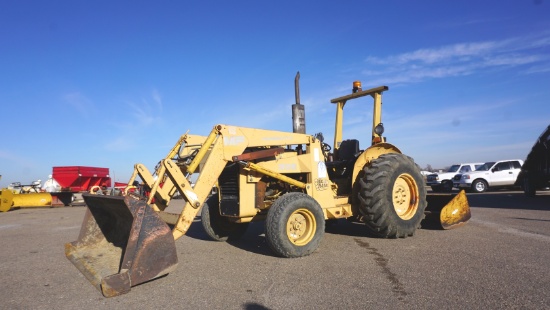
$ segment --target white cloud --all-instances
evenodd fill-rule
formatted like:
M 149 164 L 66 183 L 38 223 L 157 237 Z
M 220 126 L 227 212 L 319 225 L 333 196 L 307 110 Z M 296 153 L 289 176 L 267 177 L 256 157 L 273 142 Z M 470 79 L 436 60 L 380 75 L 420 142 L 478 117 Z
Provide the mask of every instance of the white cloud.
M 150 126 L 156 123 L 157 124 L 161 122 L 162 106 L 162 99 L 159 92 L 156 89 L 151 92 L 150 98 L 142 98 L 140 104 L 137 104 L 133 102 L 127 102 L 127 105 L 130 106 L 129 112 L 134 117 L 133 121 L 137 122 L 138 126 Z
M 550 72 L 550 64 L 545 64 L 547 65 L 539 66 L 533 66 L 529 68 L 522 72 L 522 73 L 526 74 L 530 74 L 543 73 Z
M 147 98 L 142 98 L 139 104 L 132 101 L 127 101 L 126 104 L 125 112 L 117 115 L 122 119 L 116 119 L 111 125 L 119 130 L 109 137 L 104 145 L 104 148 L 111 151 L 125 151 L 133 149 L 138 146 L 138 143 L 143 136 L 147 134 L 148 130 L 152 127 L 159 127 L 164 124 L 162 116 L 163 105 L 161 96 L 158 90 L 154 89 Z
M 482 66 L 504 66 L 502 65 L 511 66 L 515 66 L 519 65 L 528 64 L 544 60 L 549 58 L 539 55 L 500 55 L 490 58 L 486 58 Z
M 70 105 L 78 111 L 82 116 L 88 117 L 92 112 L 94 108 L 94 105 L 92 101 L 81 93 L 79 92 L 73 92 L 64 95 L 63 97 L 64 101 Z
M 163 107 L 162 100 L 162 98 L 160 94 L 157 89 L 153 89 L 152 94 L 151 94 L 154 104 L 155 102 L 160 111 L 162 111 Z
M 365 61 L 369 68 L 361 72 L 368 77 L 372 83 L 383 84 L 389 83 L 396 84 L 416 83 L 431 79 L 437 79 L 450 77 L 471 75 L 491 68 L 505 68 L 520 66 L 529 64 L 541 66 L 545 68 L 549 66 L 550 57 L 546 56 L 547 52 L 541 49 L 550 45 L 550 36 L 544 33 L 540 35 L 522 38 L 514 38 L 496 41 L 461 43 L 446 46 L 431 48 L 424 48 L 409 52 L 385 57 L 368 56 Z M 537 72 L 532 69 L 523 72 L 527 74 Z
M 105 144 L 105 149 L 109 151 L 113 151 L 117 152 L 130 150 L 134 148 L 136 145 L 133 138 L 130 136 L 120 136 L 118 137 L 112 138 L 110 141 Z

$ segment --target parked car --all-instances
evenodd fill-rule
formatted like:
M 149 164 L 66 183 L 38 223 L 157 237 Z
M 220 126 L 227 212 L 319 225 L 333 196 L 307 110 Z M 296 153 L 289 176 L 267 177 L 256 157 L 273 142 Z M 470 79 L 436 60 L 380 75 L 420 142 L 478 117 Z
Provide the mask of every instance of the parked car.
M 465 163 L 461 164 L 455 164 L 451 165 L 449 169 L 445 172 L 441 173 L 433 173 L 427 176 L 426 184 L 431 187 L 433 191 L 438 192 L 448 192 L 452 191 L 453 185 L 453 178 L 456 174 L 460 173 L 460 174 L 469 172 L 474 171 L 479 167 L 483 165 L 483 163 Z
M 515 184 L 523 188 L 525 195 L 530 196 L 535 196 L 537 190 L 546 189 L 550 187 L 550 124 L 543 133 L 538 138 L 527 157 L 523 165 L 519 176 Z
M 475 171 L 455 176 L 453 180 L 454 186 L 465 190 L 479 193 L 487 191 L 489 188 L 508 187 L 514 186 L 524 161 L 515 159 L 516 160 L 504 160 L 493 162 L 487 162 Z

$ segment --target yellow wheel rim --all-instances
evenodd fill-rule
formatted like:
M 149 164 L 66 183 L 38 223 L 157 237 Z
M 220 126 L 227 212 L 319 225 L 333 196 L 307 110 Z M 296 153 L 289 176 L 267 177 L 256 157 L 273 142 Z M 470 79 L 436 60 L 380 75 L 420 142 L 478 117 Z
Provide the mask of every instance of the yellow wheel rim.
M 418 186 L 415 181 L 413 177 L 409 174 L 404 173 L 400 175 L 395 181 L 393 186 L 392 195 L 393 205 L 394 209 L 399 217 L 404 220 L 411 219 L 416 213 L 418 208 L 419 200 L 419 191 Z
M 306 209 L 299 209 L 292 213 L 287 222 L 286 229 L 288 239 L 295 245 L 302 246 L 308 244 L 313 238 L 315 234 L 316 228 L 316 223 L 315 218 L 312 212 Z

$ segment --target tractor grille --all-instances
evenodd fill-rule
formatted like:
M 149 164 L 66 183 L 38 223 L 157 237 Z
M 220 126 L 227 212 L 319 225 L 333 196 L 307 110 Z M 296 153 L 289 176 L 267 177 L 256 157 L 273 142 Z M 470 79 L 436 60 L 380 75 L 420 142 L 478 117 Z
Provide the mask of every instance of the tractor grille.
M 222 215 L 231 216 L 238 216 L 239 212 L 239 188 L 238 184 L 239 180 L 239 165 L 233 163 L 228 165 L 223 171 L 220 176 L 218 180 L 218 184 L 220 189 L 220 194 L 221 198 L 220 203 L 220 211 Z

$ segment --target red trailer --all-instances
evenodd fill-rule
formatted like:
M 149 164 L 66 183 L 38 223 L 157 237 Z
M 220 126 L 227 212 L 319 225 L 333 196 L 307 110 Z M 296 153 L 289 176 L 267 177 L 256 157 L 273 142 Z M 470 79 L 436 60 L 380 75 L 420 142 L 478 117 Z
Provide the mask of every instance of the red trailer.
M 60 167 L 53 167 L 53 171 L 52 178 L 58 182 L 62 189 L 62 191 L 70 191 L 77 192 L 88 191 L 92 186 L 109 187 L 111 186 L 111 180 L 108 168 L 77 166 L 64 166 Z
M 61 189 L 59 192 L 52 193 L 52 204 L 54 203 L 68 205 L 72 202 L 73 196 L 74 193 L 85 192 L 89 191 L 94 186 L 98 186 L 102 188 L 107 188 L 111 187 L 111 180 L 108 168 L 80 166 L 61 166 L 59 167 L 53 167 L 52 178 L 60 185 Z

